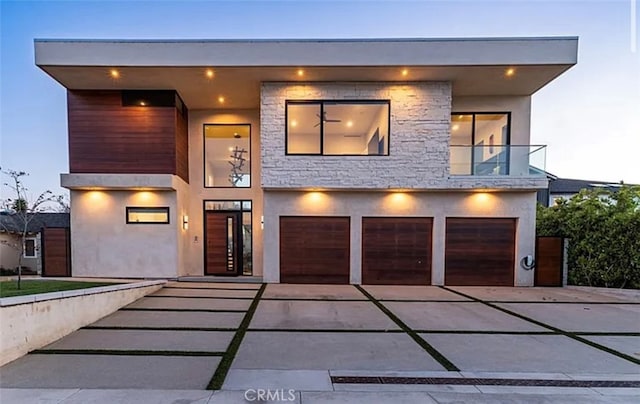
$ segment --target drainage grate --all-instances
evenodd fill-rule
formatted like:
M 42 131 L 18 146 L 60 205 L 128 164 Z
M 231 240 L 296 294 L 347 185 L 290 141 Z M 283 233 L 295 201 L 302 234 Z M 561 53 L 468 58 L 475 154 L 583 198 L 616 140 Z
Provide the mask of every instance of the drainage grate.
M 436 385 L 476 385 L 499 386 L 522 386 L 545 387 L 608 387 L 631 388 L 640 388 L 640 380 L 626 381 L 628 380 L 556 380 L 534 379 L 509 379 L 487 378 L 438 378 L 416 377 L 369 377 L 347 376 L 332 376 L 331 381 L 336 384 L 395 384 Z

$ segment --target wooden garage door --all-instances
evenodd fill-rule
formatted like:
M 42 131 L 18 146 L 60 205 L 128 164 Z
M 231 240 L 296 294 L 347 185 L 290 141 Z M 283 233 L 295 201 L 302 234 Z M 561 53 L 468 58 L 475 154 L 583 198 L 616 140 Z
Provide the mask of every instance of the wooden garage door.
M 280 217 L 280 282 L 286 283 L 349 284 L 350 235 L 350 217 Z
M 365 217 L 362 222 L 362 278 L 364 284 L 415 285 L 429 285 L 431 281 L 431 262 L 432 218 L 423 218 Z
M 446 218 L 445 269 L 445 285 L 486 286 L 514 286 L 515 239 L 516 219 L 504 218 Z

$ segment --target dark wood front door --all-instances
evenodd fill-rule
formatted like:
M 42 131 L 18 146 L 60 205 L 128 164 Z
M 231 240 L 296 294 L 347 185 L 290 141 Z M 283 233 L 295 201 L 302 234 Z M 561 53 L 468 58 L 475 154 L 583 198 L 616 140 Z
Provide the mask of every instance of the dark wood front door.
M 470 286 L 514 286 L 515 237 L 516 227 L 516 219 L 508 218 L 446 218 L 445 264 L 445 285 Z
M 431 285 L 431 262 L 432 218 L 406 217 L 364 217 L 362 223 L 362 279 L 364 284 L 413 285 Z
M 350 217 L 280 217 L 280 282 L 286 283 L 349 284 L 350 257 Z
M 241 231 L 241 212 L 216 211 L 205 211 L 205 275 L 219 275 L 236 276 L 240 274 L 242 270 L 242 238 L 240 237 Z

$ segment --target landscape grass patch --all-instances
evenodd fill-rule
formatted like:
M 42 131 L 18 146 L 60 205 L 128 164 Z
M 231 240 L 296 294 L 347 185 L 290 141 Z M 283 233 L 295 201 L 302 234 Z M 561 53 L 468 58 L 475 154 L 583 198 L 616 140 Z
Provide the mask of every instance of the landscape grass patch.
M 0 298 L 37 294 L 62 291 L 82 289 L 96 287 L 115 285 L 119 283 L 92 282 L 74 281 L 42 280 L 21 280 L 21 289 L 17 289 L 17 280 L 1 281 L 0 284 Z

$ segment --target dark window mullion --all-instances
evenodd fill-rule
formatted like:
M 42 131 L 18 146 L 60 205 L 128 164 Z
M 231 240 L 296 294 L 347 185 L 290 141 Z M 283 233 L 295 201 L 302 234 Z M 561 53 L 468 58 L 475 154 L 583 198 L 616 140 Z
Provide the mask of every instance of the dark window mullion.
M 324 155 L 324 107 L 324 103 L 320 101 L 320 151 L 320 155 Z

